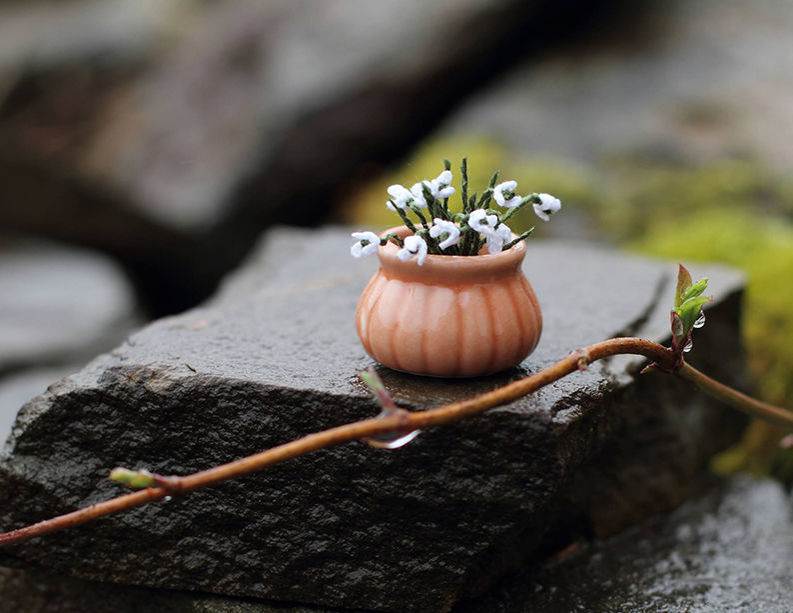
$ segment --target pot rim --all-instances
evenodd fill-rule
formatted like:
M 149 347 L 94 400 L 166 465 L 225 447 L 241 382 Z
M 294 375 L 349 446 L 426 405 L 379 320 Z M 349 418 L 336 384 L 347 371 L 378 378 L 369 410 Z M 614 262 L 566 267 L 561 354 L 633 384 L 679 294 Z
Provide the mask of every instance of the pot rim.
M 391 276 L 409 279 L 432 279 L 436 281 L 486 280 L 513 274 L 519 269 L 526 253 L 525 241 L 521 241 L 508 250 L 495 254 L 483 254 L 472 256 L 428 254 L 422 267 L 413 259 L 403 262 L 396 257 L 400 247 L 390 241 L 377 251 L 382 268 Z M 406 226 L 402 225 L 385 230 L 380 234 L 381 238 L 390 233 L 396 234 L 403 238 L 413 233 Z M 513 233 L 513 238 L 518 237 Z

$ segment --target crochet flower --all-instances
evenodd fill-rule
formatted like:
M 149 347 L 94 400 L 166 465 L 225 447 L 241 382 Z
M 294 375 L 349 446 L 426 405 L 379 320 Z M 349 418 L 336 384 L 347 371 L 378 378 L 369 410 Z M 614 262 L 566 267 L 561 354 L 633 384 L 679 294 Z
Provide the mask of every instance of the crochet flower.
M 493 197 L 499 205 L 506 208 L 510 208 L 518 206 L 522 202 L 522 197 L 514 193 L 514 191 L 517 187 L 517 182 L 513 180 L 500 183 L 493 188 Z
M 413 199 L 413 195 L 410 190 L 399 184 L 395 184 L 387 187 L 387 193 L 391 196 L 391 200 L 386 203 L 386 205 L 390 210 L 394 211 L 398 208 L 403 210 L 408 206 L 409 202 Z
M 402 262 L 407 261 L 416 256 L 418 265 L 421 266 L 424 262 L 427 255 L 428 248 L 426 242 L 421 237 L 414 235 L 409 235 L 404 240 L 404 247 L 398 251 L 397 256 Z
M 547 193 L 542 193 L 538 195 L 541 202 L 533 204 L 534 211 L 538 217 L 547 222 L 549 221 L 551 215 L 557 212 L 561 209 L 561 203 L 559 199 Z
M 395 184 L 388 187 L 386 192 L 391 196 L 391 200 L 385 203 L 390 210 L 394 211 L 398 208 L 404 210 L 412 204 L 420 208 L 427 208 L 427 204 L 423 192 L 422 183 L 420 182 L 413 185 L 410 190 L 399 184 Z
M 462 212 L 454 212 L 449 201 L 458 194 L 452 184 L 454 177 L 449 160 L 444 160 L 445 169 L 434 178 L 422 180 L 412 184 L 394 184 L 387 187 L 388 197 L 387 207 L 398 214 L 404 225 L 400 232 L 380 238 L 372 232 L 359 232 L 352 235 L 358 241 L 350 247 L 351 254 L 357 258 L 378 253 L 379 246 L 392 242 L 397 248 L 398 257 L 404 262 L 414 259 L 422 266 L 428 255 L 476 256 L 482 253 L 497 254 L 529 236 L 530 230 L 516 237 L 502 221 L 508 221 L 526 205 L 532 203 L 536 214 L 545 221 L 561 209 L 561 201 L 547 193 L 522 196 L 516 193 L 518 182 L 514 180 L 504 180 L 496 184 L 497 172 L 476 206 L 474 195 L 462 202 Z M 468 161 L 464 157 L 460 167 L 461 185 L 468 186 Z M 469 210 L 477 206 L 482 208 Z M 483 243 L 487 245 L 486 252 Z
M 493 230 L 487 234 L 487 241 L 488 253 L 493 254 L 500 253 L 503 249 L 504 245 L 510 242 L 512 238 L 512 233 L 509 227 L 502 223 Z
M 413 185 L 410 191 L 412 195 L 413 199 L 413 203 L 420 208 L 427 208 L 427 203 L 423 192 L 422 183 L 419 182 Z
M 380 237 L 372 231 L 364 231 L 362 232 L 353 232 L 351 236 L 356 239 L 357 242 L 352 245 L 350 250 L 353 257 L 358 258 L 371 255 L 376 254 L 380 244 Z
M 455 193 L 455 188 L 450 186 L 452 179 L 452 172 L 449 170 L 444 170 L 436 179 L 430 180 L 426 180 L 423 182 L 428 188 L 434 198 L 438 200 L 448 198 Z
M 439 243 L 439 247 L 444 250 L 453 245 L 458 243 L 460 236 L 460 231 L 456 224 L 451 221 L 435 218 L 434 220 L 434 224 L 430 229 L 429 233 L 432 238 L 439 238 L 442 234 L 447 234 L 447 236 L 443 241 Z
M 494 229 L 498 221 L 498 217 L 494 214 L 488 215 L 485 209 L 476 209 L 469 214 L 468 225 L 477 232 L 489 235 Z

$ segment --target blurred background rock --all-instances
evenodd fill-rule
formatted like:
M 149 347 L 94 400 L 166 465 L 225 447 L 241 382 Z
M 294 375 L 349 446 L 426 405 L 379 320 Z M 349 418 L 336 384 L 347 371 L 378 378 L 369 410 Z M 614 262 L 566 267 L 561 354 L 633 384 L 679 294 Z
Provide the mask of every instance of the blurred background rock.
M 12 416 L 22 399 L 114 344 L 144 319 L 184 310 L 209 296 L 223 276 L 239 264 L 264 229 L 275 224 L 313 225 L 340 222 L 375 228 L 395 224 L 383 205 L 385 185 L 437 175 L 442 159 L 468 156 L 475 186 L 494 168 L 519 181 L 519 192 L 547 191 L 563 199 L 565 211 L 547 226 L 538 223 L 537 234 L 602 242 L 690 263 L 712 259 L 742 267 L 749 279 L 743 326 L 756 392 L 767 400 L 793 407 L 793 90 L 793 6 L 784 0 L 693 0 L 665 2 L 514 0 L 406 0 L 134 1 L 71 0 L 62 2 L 0 2 L 0 377 L 0 411 Z M 755 424 L 742 445 L 717 459 L 716 468 L 793 474 L 793 456 L 776 448 L 780 432 Z M 522 230 L 535 223 L 527 214 L 515 224 Z

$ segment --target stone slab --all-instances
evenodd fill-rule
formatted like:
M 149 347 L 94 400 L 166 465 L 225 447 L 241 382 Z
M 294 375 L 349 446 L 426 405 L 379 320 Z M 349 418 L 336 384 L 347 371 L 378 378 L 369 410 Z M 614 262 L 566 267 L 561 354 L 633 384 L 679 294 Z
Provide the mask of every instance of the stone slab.
M 486 590 L 494 580 L 551 541 L 571 540 L 583 529 L 606 534 L 682 501 L 710 455 L 736 437 L 744 420 L 661 373 L 635 378 L 639 358 L 607 360 L 526 398 L 473 419 L 424 433 L 400 451 L 375 450 L 361 443 L 325 450 L 180 500 L 150 506 L 7 550 L 3 562 L 47 567 L 54 572 L 121 583 L 383 611 L 446 611 L 461 599 Z M 237 458 L 308 433 L 373 415 L 378 410 L 355 375 L 371 364 L 356 338 L 353 317 L 356 300 L 377 263 L 350 259 L 348 230 L 298 231 L 283 229 L 270 233 L 242 270 L 227 280 L 217 298 L 182 315 L 161 319 L 24 406 L 5 449 L 0 474 L 0 525 L 8 529 L 120 493 L 105 477 L 114 465 L 145 467 L 157 472 L 183 474 Z M 388 387 L 403 405 L 416 411 L 488 390 L 552 363 L 578 347 L 626 332 L 665 340 L 675 264 L 628 256 L 590 245 L 535 241 L 529 245 L 525 268 L 545 314 L 545 331 L 537 351 L 516 370 L 473 381 L 426 379 L 379 369 Z M 709 309 L 709 324 L 697 334 L 692 363 L 705 365 L 714 376 L 733 380 L 743 374 L 738 328 L 742 279 L 735 271 L 716 267 L 694 267 L 694 275 L 710 275 L 716 301 Z
M 583 544 L 572 554 L 557 558 L 539 570 L 535 567 L 524 568 L 479 599 L 463 602 L 453 609 L 455 613 L 569 613 L 576 610 L 591 613 L 611 613 L 615 611 L 656 611 L 698 613 L 785 613 L 790 610 L 793 551 L 791 499 L 778 483 L 742 477 L 710 485 L 671 515 L 660 515 L 607 540 Z M 57 603 L 58 611 L 131 613 L 143 610 L 164 610 L 183 613 L 338 613 L 340 609 L 294 605 L 280 605 L 271 602 L 103 584 L 43 573 L 0 568 L 0 612 L 43 611 Z
M 779 483 L 742 477 L 726 481 L 698 496 L 670 515 L 656 517 L 613 538 L 583 546 L 578 552 L 539 571 L 526 570 L 489 597 L 475 604 L 461 607 L 459 613 L 568 613 L 572 611 L 603 613 L 618 611 L 653 611 L 697 613 L 788 613 L 793 599 L 793 510 L 790 496 Z
M 29 400 L 44 392 L 48 386 L 64 377 L 79 371 L 82 365 L 75 365 L 36 369 L 31 369 L 16 373 L 0 378 L 0 439 L 5 440 L 9 435 L 19 409 Z
M 0 567 L 0 613 L 41 613 L 55 611 L 62 613 L 147 613 L 357 613 L 351 610 L 335 611 L 310 606 L 288 605 L 251 599 L 216 596 L 196 593 L 133 587 L 94 582 L 40 572 Z

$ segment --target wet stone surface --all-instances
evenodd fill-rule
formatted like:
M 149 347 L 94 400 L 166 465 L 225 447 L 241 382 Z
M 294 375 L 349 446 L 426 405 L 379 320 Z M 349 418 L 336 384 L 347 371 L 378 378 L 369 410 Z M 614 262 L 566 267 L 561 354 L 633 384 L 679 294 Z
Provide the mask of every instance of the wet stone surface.
M 460 613 L 500 613 L 532 611 L 538 613 L 568 613 L 574 611 L 601 613 L 618 611 L 688 613 L 788 613 L 791 609 L 793 569 L 793 510 L 789 494 L 776 482 L 738 478 L 720 484 L 687 503 L 670 515 L 655 517 L 610 539 L 583 547 L 577 553 L 538 572 L 527 571 L 513 578 L 489 599 L 483 599 L 474 608 L 462 607 Z
M 204 594 L 123 586 L 82 580 L 35 571 L 23 571 L 18 569 L 0 568 L 0 613 L 34 613 L 55 611 L 62 613 L 141 613 L 161 612 L 174 613 L 340 613 L 340 611 L 310 606 L 281 604 L 251 599 L 216 596 Z M 343 613 L 357 613 L 346 609 Z
M 133 289 L 120 268 L 107 257 L 87 250 L 60 245 L 46 241 L 16 238 L 0 235 L 0 440 L 7 438 L 18 410 L 28 400 L 44 391 L 52 382 L 77 371 L 98 353 L 111 349 L 139 324 L 140 318 Z
M 637 612 L 696 613 L 787 613 L 790 609 L 793 550 L 793 508 L 789 495 L 775 482 L 738 478 L 706 486 L 696 497 L 671 514 L 656 516 L 611 538 L 582 545 L 574 553 L 538 569 L 532 566 L 508 577 L 483 597 L 458 604 L 453 613 L 569 613 L 582 610 L 588 613 Z M 146 610 L 164 610 L 182 613 L 338 613 L 341 609 L 294 605 L 283 605 L 255 600 L 110 585 L 36 572 L 0 568 L 0 612 L 47 610 L 55 601 L 62 612 L 130 613 Z
M 0 439 L 5 440 L 9 435 L 18 411 L 27 401 L 44 392 L 49 385 L 68 375 L 75 373 L 81 369 L 82 364 L 69 366 L 61 366 L 46 368 L 32 368 L 0 378 Z
M 597 364 L 533 395 L 473 419 L 424 433 L 399 451 L 380 450 L 358 443 L 319 452 L 179 500 L 154 505 L 3 551 L 3 562 L 96 580 L 335 607 L 384 611 L 442 611 L 489 588 L 497 578 L 543 548 L 575 539 L 582 532 L 611 533 L 682 501 L 710 454 L 735 439 L 744 420 L 662 374 L 633 377 L 642 360 L 622 357 Z M 252 453 L 308 433 L 378 413 L 355 374 L 371 364 L 355 335 L 353 315 L 357 299 L 377 262 L 351 260 L 346 230 L 273 232 L 241 271 L 227 280 L 218 296 L 203 307 L 156 322 L 26 405 L 19 417 L 0 463 L 0 526 L 9 529 L 120 493 L 105 477 L 115 465 L 142 467 L 161 473 L 185 474 Z M 473 381 L 425 379 L 380 369 L 387 386 L 404 406 L 418 410 L 485 391 L 565 357 L 569 350 L 619 334 L 629 333 L 664 340 L 675 264 L 635 258 L 590 246 L 536 241 L 529 245 L 525 268 L 545 315 L 544 335 L 537 350 L 517 370 Z M 693 274 L 710 276 L 714 297 L 706 327 L 698 331 L 692 362 L 718 377 L 738 382 L 743 372 L 737 332 L 742 278 L 727 269 L 696 267 Z

